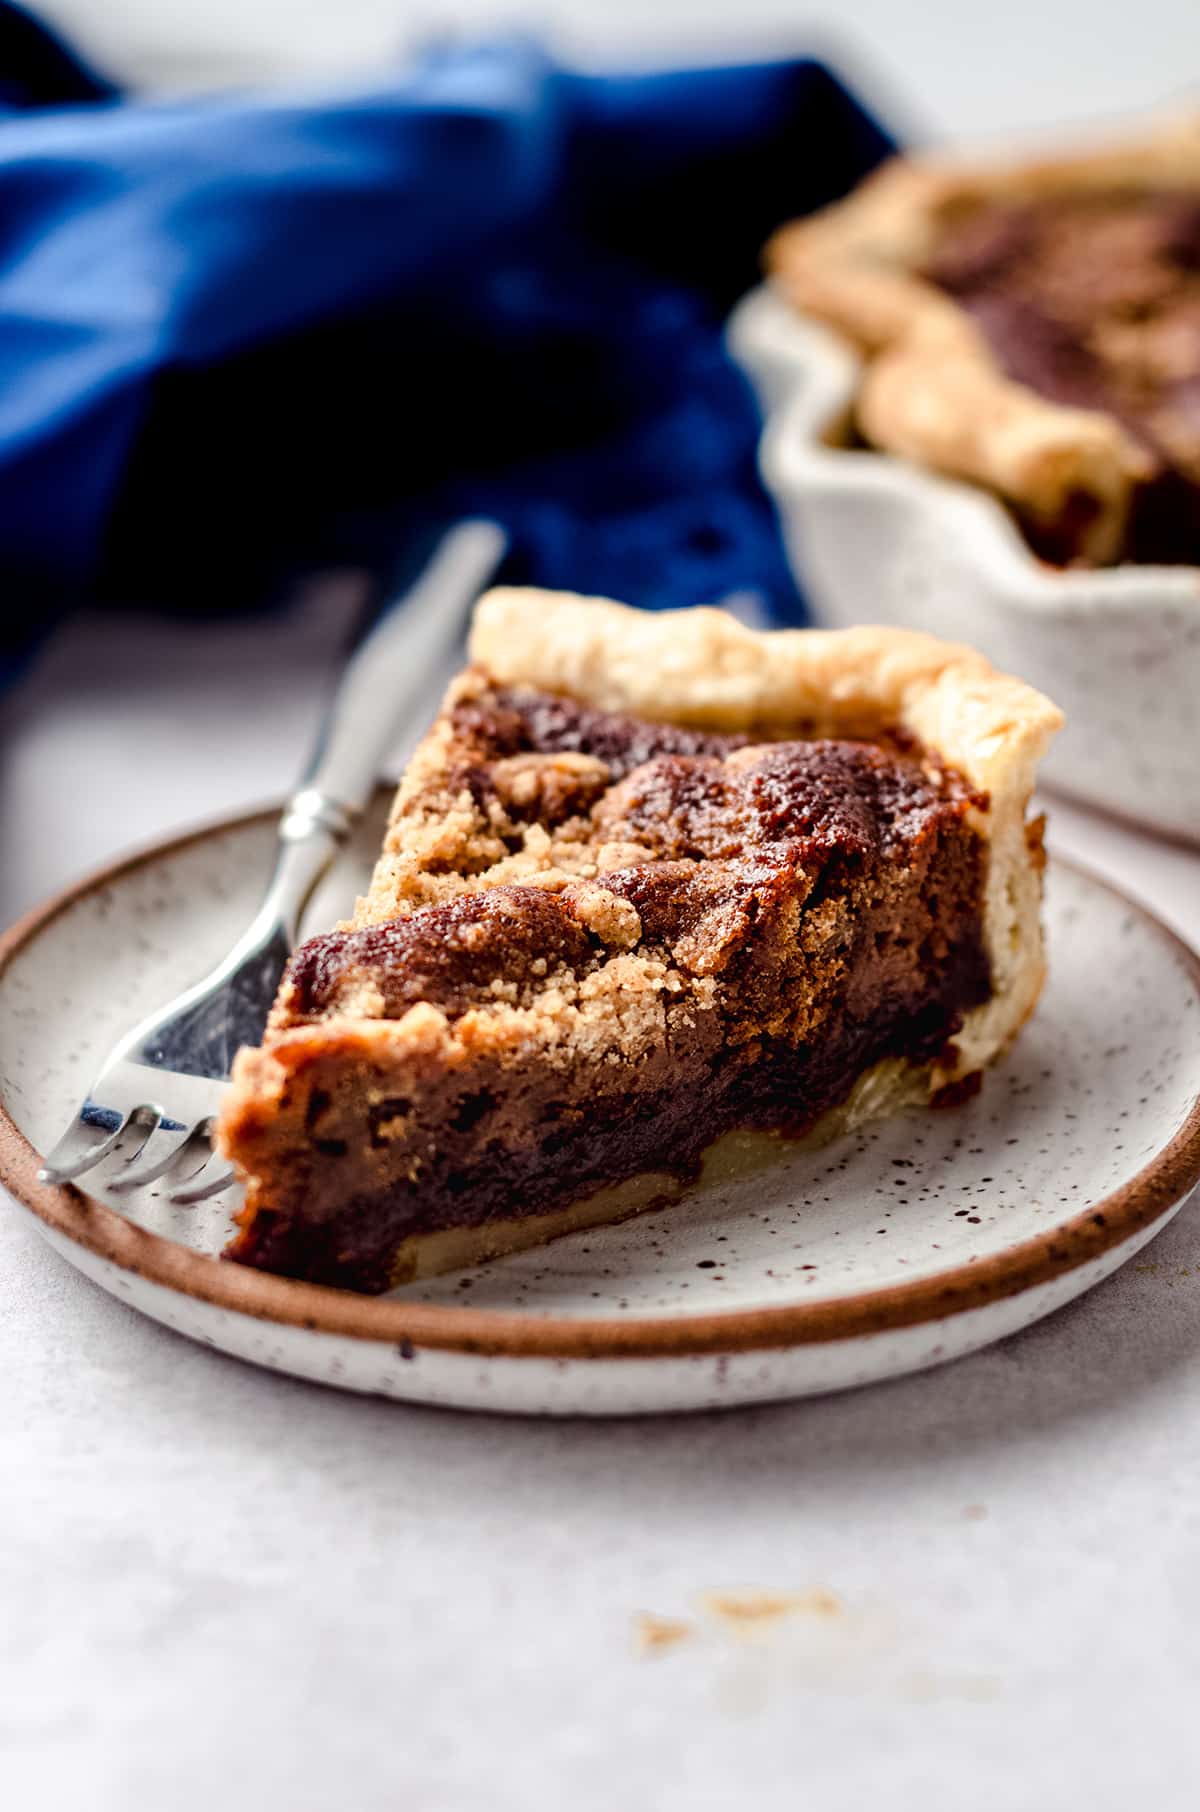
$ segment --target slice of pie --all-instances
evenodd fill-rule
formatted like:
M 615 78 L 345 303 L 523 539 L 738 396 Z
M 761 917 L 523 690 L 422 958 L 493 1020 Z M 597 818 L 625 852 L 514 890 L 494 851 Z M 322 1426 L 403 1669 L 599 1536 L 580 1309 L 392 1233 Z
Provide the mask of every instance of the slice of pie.
M 1036 552 L 1057 563 L 1103 564 L 1120 561 L 1200 564 L 1200 117 L 1163 126 L 1138 143 L 1052 160 L 972 169 L 933 159 L 894 160 L 843 202 L 781 231 L 767 250 L 772 280 L 800 307 L 848 336 L 868 358 L 857 405 L 857 427 L 867 443 L 990 487 L 1014 508 Z
M 246 1180 L 246 1203 L 229 1256 L 246 1264 L 368 1292 L 516 1249 L 677 1196 L 714 1140 L 736 1129 L 823 1137 L 895 1108 L 963 1094 L 1031 1012 L 1042 984 L 1040 822 L 1025 819 L 1037 759 L 1061 719 L 1049 701 L 964 648 L 894 630 L 753 632 L 715 609 L 648 614 L 603 601 L 503 589 L 478 605 L 466 669 L 403 779 L 370 889 L 348 924 L 302 945 L 291 960 L 261 1048 L 239 1053 L 218 1139 Z

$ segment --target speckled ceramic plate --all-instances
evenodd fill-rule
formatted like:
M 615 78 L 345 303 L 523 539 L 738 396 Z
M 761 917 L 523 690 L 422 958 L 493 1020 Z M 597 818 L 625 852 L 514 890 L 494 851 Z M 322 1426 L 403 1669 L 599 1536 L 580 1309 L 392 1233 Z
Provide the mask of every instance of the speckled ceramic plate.
M 0 945 L 0 1177 L 64 1256 L 105 1288 L 173 1329 L 257 1363 L 350 1389 L 423 1402 L 519 1412 L 609 1414 L 703 1408 L 834 1390 L 930 1366 L 997 1340 L 1051 1312 L 1119 1267 L 1179 1209 L 1200 1175 L 1200 962 L 1153 917 L 1095 879 L 1052 862 L 1047 904 L 1052 976 L 1038 1015 L 974 1102 L 953 1110 L 907 1114 L 821 1151 L 746 1149 L 672 1208 L 374 1300 L 254 1273 L 217 1259 L 228 1232 L 228 1207 L 184 1210 L 151 1198 L 136 1223 L 100 1198 L 37 1184 L 36 1159 L 74 1108 L 102 1054 L 130 1020 L 195 977 L 228 946 L 256 903 L 272 856 L 273 814 L 262 814 L 162 845 L 78 885 L 18 925 Z M 329 924 L 357 890 L 379 838 L 373 821 L 311 910 L 312 924 Z

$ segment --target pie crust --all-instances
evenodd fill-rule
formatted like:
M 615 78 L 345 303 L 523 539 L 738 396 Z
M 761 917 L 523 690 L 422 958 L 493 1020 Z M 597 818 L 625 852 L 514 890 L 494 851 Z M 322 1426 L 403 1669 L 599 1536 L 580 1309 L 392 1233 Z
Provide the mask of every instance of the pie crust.
M 756 632 L 717 609 L 643 613 L 606 600 L 498 589 L 478 604 L 470 645 L 471 662 L 401 782 L 374 878 L 348 926 L 297 951 L 260 1048 L 240 1052 L 216 1136 L 247 1181 L 247 1205 L 231 1257 L 369 1289 L 487 1258 L 671 1198 L 682 1184 L 669 1165 L 624 1171 L 617 1181 L 525 1211 L 403 1233 L 379 1260 L 354 1258 L 352 1224 L 342 1250 L 317 1262 L 287 1257 L 287 1216 L 313 1212 L 318 1195 L 338 1214 L 338 1174 L 366 1175 L 353 1130 L 365 1116 L 397 1188 L 419 1107 L 442 1077 L 498 1115 L 498 1139 L 547 1098 L 527 1063 L 574 1076 L 578 1100 L 631 1087 L 647 1068 L 670 1080 L 673 1057 L 661 1027 L 664 988 L 702 1012 L 721 984 L 720 961 L 694 939 L 678 941 L 667 961 L 642 940 L 636 876 L 688 869 L 687 862 L 645 862 L 617 808 L 627 796 L 595 754 L 559 750 L 501 757 L 488 770 L 507 805 L 479 796 L 462 765 L 463 723 L 511 695 L 643 732 L 667 725 L 679 746 L 725 738 L 728 751 L 676 762 L 709 785 L 733 784 L 773 756 L 861 776 L 909 775 L 930 810 L 980 853 L 971 905 L 987 978 L 946 1039 L 860 1067 L 805 1134 L 820 1139 L 903 1105 L 955 1092 L 1007 1046 L 1034 1007 L 1043 982 L 1040 822 L 1025 822 L 1037 762 L 1061 717 L 1050 701 L 965 648 L 894 629 Z M 489 993 L 487 938 L 503 951 L 507 916 L 540 918 L 539 902 L 600 952 L 582 981 L 544 962 L 525 965 L 516 984 L 499 959 Z M 466 1011 L 446 1008 L 441 939 L 479 957 Z M 403 945 L 428 988 L 400 994 L 371 951 Z M 572 817 L 561 801 L 574 795 L 602 803 Z M 500 1106 L 478 1077 L 503 1078 Z M 408 1186 L 420 1192 L 416 1158 Z M 267 1236 L 280 1220 L 282 1244 Z
M 779 230 L 766 249 L 769 279 L 795 306 L 851 339 L 866 361 L 856 410 L 866 440 L 887 451 L 990 488 L 1048 534 L 1072 511 L 1079 518 L 1078 554 L 1087 564 L 1107 564 L 1121 558 L 1134 495 L 1153 472 L 1153 463 L 1141 442 L 1104 409 L 1066 406 L 1007 376 L 979 326 L 954 298 L 921 275 L 946 228 L 983 203 L 1023 204 L 1073 196 L 1200 191 L 1200 117 L 1169 120 L 1131 142 L 1040 160 L 974 165 L 933 157 L 892 159 L 842 202 Z

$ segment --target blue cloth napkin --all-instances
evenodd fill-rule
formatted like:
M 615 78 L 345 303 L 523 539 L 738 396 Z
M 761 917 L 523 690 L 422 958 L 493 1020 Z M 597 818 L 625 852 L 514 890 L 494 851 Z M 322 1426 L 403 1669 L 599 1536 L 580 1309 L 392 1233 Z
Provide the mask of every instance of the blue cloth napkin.
M 418 527 L 459 510 L 493 510 L 514 532 L 513 576 L 670 606 L 753 588 L 783 618 L 800 610 L 754 461 L 759 424 L 750 390 L 722 349 L 722 319 L 755 278 L 760 244 L 774 224 L 845 191 L 890 148 L 890 141 L 825 67 L 810 61 L 641 75 L 586 75 L 562 69 L 530 41 L 432 49 L 410 65 L 349 88 L 154 102 L 125 99 L 18 9 L 0 4 L 0 555 L 10 656 L 65 604 L 84 596 L 216 612 L 262 602 L 303 569 L 363 561 L 381 570 Z

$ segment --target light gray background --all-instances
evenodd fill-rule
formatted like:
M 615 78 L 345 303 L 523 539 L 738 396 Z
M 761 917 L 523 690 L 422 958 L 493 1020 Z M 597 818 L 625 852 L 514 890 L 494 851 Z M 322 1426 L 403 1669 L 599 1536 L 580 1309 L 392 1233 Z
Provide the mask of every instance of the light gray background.
M 1126 1812 L 1130 1804 L 1182 1812 L 1200 1801 L 1200 1217 L 1189 1211 L 1120 1277 L 1036 1330 L 947 1371 L 824 1402 L 700 1419 L 608 1426 L 522 1424 L 362 1402 L 255 1372 L 169 1336 L 76 1278 L 15 1211 L 0 1215 L 0 1797 L 12 1807 L 384 1809 L 847 1808 L 879 1802 L 902 1812 Z M 286 625 L 189 628 L 136 620 L 74 624 L 51 644 L 0 728 L 0 921 L 122 846 L 282 789 L 303 751 L 334 650 L 334 616 L 318 599 Z M 1195 4 L 970 6 L 861 1 L 835 8 L 841 30 L 860 30 L 859 81 L 934 132 L 974 135 L 1122 112 L 1195 90 L 1200 32 Z M 443 10 L 315 0 L 56 0 L 50 10 L 126 78 L 166 86 L 353 69 L 433 27 L 517 16 L 484 0 Z M 705 49 L 732 26 L 727 5 L 572 0 L 538 11 L 577 55 Z M 1054 843 L 1119 878 L 1200 939 L 1200 860 L 1056 806 Z M 799 1614 L 742 1639 L 700 1608 L 703 1593 L 730 1588 L 833 1592 L 839 1615 Z M 824 10 L 741 0 L 734 55 L 811 42 Z M 688 1620 L 689 1639 L 651 1658 L 636 1653 L 635 1618 L 647 1610 Z

